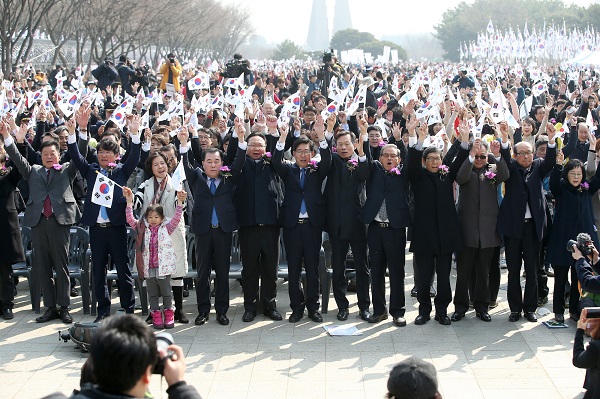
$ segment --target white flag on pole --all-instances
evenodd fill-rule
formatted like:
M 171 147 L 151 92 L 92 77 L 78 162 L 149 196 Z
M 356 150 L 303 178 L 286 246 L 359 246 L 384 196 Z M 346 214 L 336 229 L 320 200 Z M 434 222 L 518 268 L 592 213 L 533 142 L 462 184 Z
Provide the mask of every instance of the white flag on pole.
M 109 208 L 111 208 L 113 200 L 114 194 L 114 187 L 115 183 L 110 179 L 98 172 L 96 179 L 93 190 L 91 198 L 93 203 Z

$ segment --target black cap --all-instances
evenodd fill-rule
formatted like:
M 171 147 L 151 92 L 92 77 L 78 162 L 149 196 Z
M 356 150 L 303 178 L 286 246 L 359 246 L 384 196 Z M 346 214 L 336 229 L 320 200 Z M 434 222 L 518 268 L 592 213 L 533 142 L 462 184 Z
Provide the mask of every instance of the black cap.
M 388 395 L 393 395 L 394 398 L 430 399 L 434 397 L 438 391 L 437 373 L 433 365 L 415 357 L 412 357 L 399 363 L 392 369 L 387 383 Z

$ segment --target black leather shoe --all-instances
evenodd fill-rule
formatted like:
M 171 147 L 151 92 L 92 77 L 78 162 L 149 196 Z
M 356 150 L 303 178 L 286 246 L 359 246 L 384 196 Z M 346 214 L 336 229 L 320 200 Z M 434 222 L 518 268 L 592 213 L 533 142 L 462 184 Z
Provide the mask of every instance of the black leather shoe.
M 198 325 L 202 325 L 206 323 L 209 319 L 209 314 L 205 312 L 201 312 L 203 313 L 199 313 L 199 314 L 195 320 L 195 324 Z
M 174 316 L 175 321 L 176 321 L 183 324 L 188 324 L 189 322 L 189 320 L 185 314 L 185 312 L 180 309 L 175 309 Z
M 292 313 L 289 317 L 289 319 L 288 319 L 290 323 L 295 323 L 301 320 L 304 316 L 304 312 L 292 312 Z
M 39 316 L 41 317 L 36 318 L 36 322 L 40 323 L 44 323 L 55 319 L 59 319 L 60 317 L 59 313 L 55 307 L 50 307 L 52 308 L 48 308 L 44 314 L 45 315 Z
M 537 318 L 534 312 L 525 312 L 524 315 L 526 319 L 530 322 L 537 322 Z
M 460 321 L 461 319 L 465 317 L 465 313 L 463 312 L 454 312 L 451 317 L 451 321 L 454 322 Z
M 69 313 L 69 311 L 67 307 L 61 307 L 58 312 L 59 314 L 59 316 L 63 323 L 67 324 L 71 324 L 73 322 L 73 318 L 72 317 Z
M 6 320 L 10 320 L 14 318 L 14 315 L 12 309 L 3 309 L 2 311 L 3 315 L 3 319 Z
M 412 286 L 414 287 L 412 288 L 410 293 L 411 297 L 417 297 L 418 293 L 417 288 L 416 286 Z
M 509 316 L 509 321 L 511 322 L 515 322 L 519 320 L 521 316 L 520 312 L 511 312 Z
M 283 318 L 281 314 L 275 309 L 268 309 L 264 311 L 264 315 L 270 319 L 274 321 L 281 321 Z
M 360 318 L 364 321 L 369 321 L 369 320 L 372 316 L 372 315 L 369 310 L 361 309 L 360 311 L 359 309 L 359 314 Z
M 253 321 L 256 315 L 255 312 L 251 311 L 245 311 L 243 315 L 242 320 L 244 322 L 249 322 Z
M 538 298 L 538 307 L 540 307 L 548 303 L 548 296 L 544 296 L 546 297 Z
M 94 323 L 102 323 L 105 318 L 109 316 L 108 315 L 102 314 L 103 315 L 98 315 L 96 319 L 95 318 Z M 152 320 L 151 316 L 149 316 L 151 319 Z
M 394 325 L 395 325 L 398 327 L 404 327 L 407 325 L 406 321 L 404 317 L 394 317 L 393 320 Z
M 309 313 L 308 317 L 314 322 L 321 323 L 319 322 L 323 322 L 323 319 L 321 314 L 317 311 L 313 312 L 315 313 Z
M 451 325 L 451 322 L 450 318 L 446 315 L 441 316 L 436 314 L 434 318 L 434 320 L 439 322 L 439 324 L 444 325 Z
M 346 308 L 342 309 L 340 309 L 337 315 L 337 319 L 340 321 L 345 321 L 348 319 L 349 313 L 348 309 Z
M 487 312 L 476 312 L 476 317 L 477 317 L 483 321 L 487 322 L 491 322 L 491 317 L 489 313 Z
M 369 323 L 378 323 L 384 320 L 388 319 L 388 314 L 386 313 L 378 315 L 372 315 L 368 320 Z
M 79 294 L 78 290 L 76 290 L 78 289 L 74 287 L 72 288 L 71 288 L 70 292 L 70 296 L 73 297 L 77 297 Z
M 428 316 L 418 315 L 415 320 L 415 325 L 423 325 L 428 321 L 430 320 L 430 316 Z
M 216 319 L 220 325 L 227 325 L 229 324 L 229 320 L 226 314 L 217 313 Z

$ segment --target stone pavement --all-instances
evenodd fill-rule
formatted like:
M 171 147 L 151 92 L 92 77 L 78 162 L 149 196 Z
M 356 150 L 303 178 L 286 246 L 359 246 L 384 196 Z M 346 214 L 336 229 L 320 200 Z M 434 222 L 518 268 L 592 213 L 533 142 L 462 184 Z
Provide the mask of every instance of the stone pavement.
M 509 322 L 506 298 L 506 270 L 502 272 L 503 284 L 500 294 L 501 305 L 490 312 L 493 319 L 491 323 L 480 322 L 472 309 L 464 320 L 445 327 L 432 320 L 423 326 L 415 326 L 413 322 L 417 314 L 417 301 L 409 295 L 413 281 L 411 256 L 407 253 L 407 328 L 395 328 L 389 320 L 376 324 L 369 324 L 358 319 L 355 294 L 348 297 L 353 305 L 347 324 L 355 324 L 364 335 L 351 337 L 329 337 L 323 329 L 322 325 L 337 325 L 335 302 L 331 296 L 329 313 L 324 315 L 324 323 L 316 324 L 306 318 L 294 325 L 286 321 L 273 322 L 260 315 L 251 323 L 242 323 L 243 301 L 238 282 L 231 281 L 231 307 L 228 315 L 231 321 L 229 326 L 218 326 L 212 312 L 209 324 L 197 327 L 193 323 L 196 316 L 194 291 L 186 300 L 185 307 L 192 324 L 176 326 L 171 332 L 177 344 L 182 346 L 187 358 L 187 381 L 196 387 L 203 398 L 291 399 L 296 398 L 383 398 L 390 368 L 398 362 L 414 354 L 432 363 L 437 367 L 441 394 L 445 398 L 582 398 L 584 371 L 572 366 L 571 357 L 575 323 L 568 321 L 569 329 L 549 330 L 540 323 Z M 59 342 L 58 331 L 66 329 L 58 320 L 41 326 L 34 321 L 36 316 L 30 309 L 27 284 L 24 280 L 18 287 L 14 321 L 0 321 L 0 398 L 39 398 L 56 391 L 68 394 L 79 385 L 80 369 L 87 356 L 74 348 L 72 343 Z M 279 310 L 289 315 L 287 284 L 279 280 Z M 74 321 L 92 321 L 94 317 L 82 314 L 80 296 L 72 302 Z M 150 391 L 158 398 L 166 398 L 166 385 L 155 376 Z M 113 298 L 113 309 L 118 308 L 118 300 Z M 550 314 L 539 321 L 551 319 Z

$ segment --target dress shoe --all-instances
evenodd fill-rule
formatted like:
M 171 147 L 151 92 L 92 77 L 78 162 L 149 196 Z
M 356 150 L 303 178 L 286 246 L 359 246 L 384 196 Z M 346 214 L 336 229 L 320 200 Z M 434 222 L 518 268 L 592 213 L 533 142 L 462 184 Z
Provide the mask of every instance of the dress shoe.
M 555 314 L 555 321 L 559 323 L 564 323 L 565 319 L 564 318 L 564 314 Z
M 410 293 L 411 297 L 417 297 L 418 293 L 417 288 L 416 286 L 412 286 L 414 287 L 412 288 Z
M 369 321 L 369 320 L 372 316 L 369 310 L 367 309 L 360 309 L 359 311 L 359 315 L 362 320 L 365 321 Z
M 372 315 L 368 320 L 369 323 L 378 323 L 389 318 L 387 313 L 382 313 L 384 314 L 376 315 Z
M 434 286 L 430 286 L 430 297 L 432 298 L 436 296 L 437 294 L 436 290 Z
M 216 319 L 220 325 L 227 325 L 229 324 L 229 320 L 226 314 L 221 313 L 217 313 Z
M 342 309 L 340 309 L 337 315 L 337 319 L 340 321 L 345 321 L 348 319 L 349 313 L 348 309 L 346 308 Z
M 454 322 L 460 321 L 461 319 L 465 317 L 465 313 L 463 312 L 454 312 L 451 317 L 451 321 Z
M 423 325 L 428 321 L 430 320 L 430 316 L 428 316 L 418 315 L 415 320 L 415 325 Z
M 444 325 L 451 325 L 451 321 L 449 317 L 446 315 L 438 315 L 436 314 L 434 318 L 434 320 L 439 322 L 439 324 Z
M 255 312 L 251 311 L 245 311 L 243 315 L 242 320 L 244 322 L 249 322 L 253 321 L 256 315 Z
M 39 316 L 41 317 L 36 318 L 36 322 L 40 323 L 44 323 L 55 319 L 59 319 L 60 317 L 59 313 L 55 307 L 50 307 L 52 308 L 48 308 L 44 314 L 45 315 Z
M 2 311 L 4 320 L 10 320 L 14 318 L 14 315 L 12 309 L 3 309 Z
M 195 324 L 198 325 L 202 325 L 206 323 L 209 319 L 209 314 L 206 312 L 201 312 L 203 313 L 199 313 L 199 314 L 195 320 Z
M 490 309 L 494 309 L 494 308 L 498 307 L 499 303 L 498 300 L 493 300 L 491 301 L 490 302 L 489 307 Z
M 301 320 L 304 316 L 304 312 L 300 312 L 293 312 L 292 313 L 289 317 L 289 319 L 288 319 L 290 323 L 295 323 Z
M 395 325 L 398 327 L 404 327 L 407 325 L 406 320 L 404 317 L 394 317 L 393 320 L 394 325 Z
M 78 289 L 74 287 L 72 288 L 71 288 L 70 292 L 70 296 L 73 297 L 77 297 L 79 294 L 78 290 L 76 290 Z
M 483 321 L 487 322 L 491 322 L 491 317 L 489 313 L 487 312 L 476 312 L 476 317 L 477 317 Z
M 579 314 L 571 312 L 570 315 L 570 319 L 571 319 L 576 322 L 579 321 Z
M 109 316 L 105 314 L 101 314 L 103 315 L 98 315 L 94 321 L 94 323 L 102 323 L 105 318 Z M 148 324 L 152 324 L 152 315 L 150 315 L 150 323 Z M 146 321 L 147 323 L 147 320 Z
M 539 298 L 538 301 L 538 307 L 540 307 L 548 303 L 548 298 L 546 295 L 545 297 Z
M 511 322 L 515 322 L 519 320 L 521 316 L 521 313 L 519 312 L 511 312 L 509 316 L 509 321 Z
M 525 312 L 524 315 L 527 320 L 531 322 L 537 322 L 537 318 L 534 312 Z
M 323 319 L 321 314 L 317 311 L 313 312 L 315 313 L 309 313 L 308 317 L 314 322 L 321 323 L 319 322 L 323 322 Z
M 264 311 L 264 315 L 270 319 L 274 321 L 281 321 L 283 318 L 281 314 L 275 309 L 268 309 Z
M 174 320 L 182 324 L 188 324 L 189 322 L 189 320 L 185 314 L 185 313 L 183 310 L 179 309 L 176 308 L 174 312 Z
M 62 322 L 66 324 L 70 324 L 73 322 L 73 318 L 72 317 L 69 313 L 69 311 L 67 307 L 61 307 L 58 312 L 59 314 L 59 316 Z

